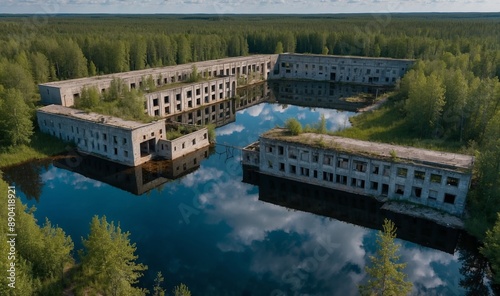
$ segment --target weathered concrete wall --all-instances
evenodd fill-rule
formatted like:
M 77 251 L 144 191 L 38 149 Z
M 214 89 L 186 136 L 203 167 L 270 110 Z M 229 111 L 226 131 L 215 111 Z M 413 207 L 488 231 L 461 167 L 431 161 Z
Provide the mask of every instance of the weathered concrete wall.
M 175 139 L 171 140 L 161 140 L 159 144 L 159 155 L 168 159 L 173 159 L 178 158 L 202 148 L 209 146 L 208 133 L 208 128 L 201 128 L 198 130 L 193 132 Z
M 260 154 L 259 147 L 260 149 L 260 144 L 259 142 L 255 142 L 245 147 L 242 151 L 242 164 L 245 165 L 255 167 L 260 167 Z
M 81 92 L 84 87 L 96 87 L 101 93 L 107 91 L 113 78 L 121 78 L 129 88 L 141 88 L 146 79 L 152 79 L 156 86 L 159 87 L 176 82 L 187 81 L 191 75 L 193 66 L 196 66 L 200 75 L 204 78 L 213 78 L 219 76 L 234 76 L 241 79 L 246 83 L 251 83 L 266 80 L 277 59 L 278 55 L 253 55 L 255 56 L 238 57 L 192 63 L 180 65 L 134 71 L 62 81 L 40 84 L 39 87 L 42 103 L 46 105 L 51 104 L 60 104 L 64 106 L 70 106 L 74 105 L 74 99 L 80 96 Z
M 348 56 L 322 55 L 290 54 L 281 54 L 278 59 L 274 68 L 270 75 L 269 79 L 303 79 L 361 84 L 382 85 L 392 85 L 405 74 L 408 69 L 413 65 L 414 61 L 405 59 L 375 58 Z
M 165 117 L 184 113 L 208 105 L 235 97 L 236 91 L 236 80 L 235 76 L 228 76 L 206 81 L 202 81 L 173 88 L 154 92 L 146 94 L 146 111 L 151 116 Z
M 130 166 L 135 166 L 151 159 L 154 155 L 154 151 L 147 155 L 141 155 L 141 143 L 147 141 L 152 140 L 152 145 L 156 146 L 159 139 L 164 138 L 165 125 L 164 121 L 157 121 L 147 124 L 125 121 L 115 118 L 92 113 L 87 113 L 79 110 L 53 105 L 41 108 L 37 112 L 37 119 L 41 131 L 52 135 L 68 142 L 74 142 L 80 151 L 101 157 Z
M 257 159 L 255 146 L 244 148 L 243 157 L 243 165 L 254 165 L 258 161 L 260 173 L 309 183 L 354 193 L 398 200 L 406 200 L 442 210 L 460 216 L 464 210 L 467 194 L 471 179 L 471 173 L 436 165 L 405 161 L 388 161 L 376 156 L 376 152 L 368 150 L 369 153 L 374 153 L 374 157 L 349 153 L 344 149 L 324 148 L 283 140 L 260 137 L 259 155 Z

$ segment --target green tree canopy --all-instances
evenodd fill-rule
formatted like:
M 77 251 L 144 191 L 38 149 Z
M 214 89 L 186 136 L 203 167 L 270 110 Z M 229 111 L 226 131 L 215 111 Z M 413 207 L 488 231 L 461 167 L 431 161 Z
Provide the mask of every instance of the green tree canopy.
M 416 76 L 414 82 L 409 87 L 409 92 L 405 107 L 407 114 L 408 122 L 421 137 L 427 134 L 437 126 L 445 102 L 444 97 L 445 90 L 439 77 L 434 73 L 428 76 L 423 73 L 423 71 L 419 71 Z
M 33 124 L 31 120 L 32 115 L 30 109 L 23 98 L 22 94 L 19 90 L 13 89 L 8 89 L 4 91 L 0 91 L 0 133 L 2 136 L 0 139 L 0 144 L 7 146 L 16 146 L 30 143 L 30 138 L 33 133 Z
M 293 135 L 297 135 L 301 134 L 303 129 L 301 124 L 298 120 L 294 118 L 291 118 L 286 121 L 285 126 L 290 132 Z
M 136 250 L 135 244 L 130 242 L 129 236 L 130 232 L 122 232 L 120 226 L 115 226 L 113 222 L 108 223 L 105 216 L 101 218 L 94 216 L 90 225 L 90 232 L 88 238 L 83 240 L 84 249 L 79 252 L 81 260 L 80 289 L 94 293 L 102 293 L 106 295 L 145 295 L 145 290 L 133 286 L 142 275 L 142 272 L 147 269 L 147 266 L 136 262 L 138 256 L 134 254 Z
M 406 265 L 405 263 L 399 263 L 399 257 L 398 253 L 399 247 L 394 241 L 396 234 L 396 228 L 393 222 L 384 218 L 383 231 L 378 232 L 377 239 L 377 251 L 375 256 L 370 256 L 371 265 L 365 268 L 369 278 L 368 282 L 364 285 L 360 285 L 359 290 L 362 295 L 393 296 L 408 295 L 412 289 L 412 283 L 406 281 L 406 276 L 403 271 Z

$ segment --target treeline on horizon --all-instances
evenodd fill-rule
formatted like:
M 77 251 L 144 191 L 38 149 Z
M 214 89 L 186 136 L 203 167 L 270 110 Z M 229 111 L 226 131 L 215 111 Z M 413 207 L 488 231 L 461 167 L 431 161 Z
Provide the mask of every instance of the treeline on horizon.
M 133 70 L 251 54 L 285 52 L 350 55 L 401 58 L 433 59 L 447 52 L 454 54 L 467 53 L 498 65 L 488 73 L 475 73 L 484 76 L 500 76 L 500 23 L 496 17 L 477 17 L 466 18 L 467 14 L 433 15 L 375 14 L 371 15 L 269 16 L 218 16 L 214 15 L 200 16 L 122 15 L 34 16 L 0 18 L 0 58 L 20 65 L 31 74 L 36 83 Z

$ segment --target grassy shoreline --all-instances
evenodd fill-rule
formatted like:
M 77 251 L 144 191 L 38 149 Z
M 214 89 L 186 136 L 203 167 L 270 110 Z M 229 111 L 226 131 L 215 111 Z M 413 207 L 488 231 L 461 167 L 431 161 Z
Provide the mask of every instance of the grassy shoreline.
M 36 129 L 29 145 L 20 145 L 22 146 L 4 148 L 0 149 L 0 169 L 6 167 L 22 163 L 30 160 L 46 158 L 66 151 L 69 144 L 62 141 L 52 136 L 43 133 Z
M 467 149 L 467 144 L 454 141 L 450 141 L 445 138 L 428 139 L 417 138 L 411 131 L 411 129 L 405 121 L 404 115 L 398 106 L 398 102 L 395 102 L 389 98 L 380 108 L 359 114 L 350 118 L 351 127 L 335 132 L 333 135 L 362 140 L 400 145 L 439 151 L 468 154 L 471 154 Z

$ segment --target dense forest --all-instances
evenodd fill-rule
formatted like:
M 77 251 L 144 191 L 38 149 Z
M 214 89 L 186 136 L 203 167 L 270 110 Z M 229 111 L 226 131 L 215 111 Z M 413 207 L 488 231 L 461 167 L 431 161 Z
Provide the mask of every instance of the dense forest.
M 60 80 L 250 54 L 292 52 L 418 59 L 417 63 L 398 84 L 398 91 L 390 105 L 396 117 L 404 120 L 403 131 L 405 135 L 419 140 L 438 139 L 449 147 L 476 154 L 475 182 L 469 197 L 467 223 L 467 230 L 485 242 L 482 253 L 487 256 L 496 273 L 496 281 L 500 283 L 500 218 L 496 218 L 500 207 L 500 14 L 376 14 L 372 15 L 317 15 L 276 16 L 270 15 L 225 16 L 213 15 L 150 15 L 146 16 L 126 15 L 116 16 L 110 15 L 0 16 L 0 152 L 25 151 L 19 147 L 27 146 L 38 136 L 33 122 L 35 109 L 39 99 L 36 84 Z M 64 234 L 57 231 L 59 239 L 64 240 Z M 44 230 L 52 234 L 50 226 Z M 32 287 L 43 287 L 37 284 Z

